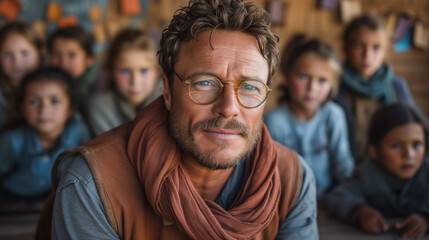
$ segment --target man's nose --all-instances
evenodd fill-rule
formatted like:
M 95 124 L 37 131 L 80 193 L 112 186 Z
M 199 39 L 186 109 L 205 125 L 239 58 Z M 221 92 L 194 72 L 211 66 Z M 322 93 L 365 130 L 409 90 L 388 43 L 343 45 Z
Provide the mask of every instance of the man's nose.
M 240 109 L 240 105 L 236 96 L 234 88 L 234 85 L 229 84 L 225 84 L 225 85 L 221 94 L 218 98 L 214 103 L 213 111 L 216 116 L 220 116 L 227 119 L 237 117 L 239 113 Z

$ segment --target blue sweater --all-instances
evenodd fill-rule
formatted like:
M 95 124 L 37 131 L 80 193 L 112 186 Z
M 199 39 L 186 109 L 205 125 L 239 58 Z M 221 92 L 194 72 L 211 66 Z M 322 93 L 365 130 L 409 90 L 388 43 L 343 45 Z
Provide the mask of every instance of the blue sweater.
M 54 163 L 59 154 L 68 149 L 79 146 L 89 140 L 89 133 L 85 125 L 74 115 L 68 122 L 58 141 L 57 145 L 52 149 L 48 151 L 43 148 L 35 130 L 29 126 L 24 126 L 13 129 L 4 133 L 0 138 L 0 177 L 3 188 L 16 195 L 27 197 L 36 196 L 46 193 L 51 190 L 51 171 Z
M 264 121 L 273 139 L 277 141 L 283 145 L 292 149 L 299 153 L 308 164 L 313 171 L 315 176 L 318 195 L 322 194 L 334 185 L 351 175 L 354 167 L 354 160 L 351 153 L 348 140 L 346 120 L 342 109 L 336 104 L 332 102 L 328 102 L 319 108 L 315 115 L 309 121 L 303 122 L 295 117 L 286 104 L 283 104 L 266 115 Z

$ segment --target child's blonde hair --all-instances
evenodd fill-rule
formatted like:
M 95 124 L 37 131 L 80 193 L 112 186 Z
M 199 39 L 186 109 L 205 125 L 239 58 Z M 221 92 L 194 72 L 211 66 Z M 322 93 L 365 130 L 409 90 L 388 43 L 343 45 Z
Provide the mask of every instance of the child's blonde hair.
M 107 58 L 105 63 L 105 67 L 109 74 L 113 77 L 113 72 L 115 68 L 115 64 L 120 54 L 126 51 L 136 49 L 144 51 L 153 63 L 159 73 L 160 69 L 157 63 L 157 45 L 152 37 L 146 32 L 142 30 L 138 29 L 129 28 L 125 29 L 118 33 L 111 43 L 107 53 Z M 114 82 L 111 76 L 110 88 L 114 88 Z
M 341 66 L 337 54 L 331 46 L 316 38 L 309 38 L 301 34 L 298 34 L 293 37 L 286 46 L 282 53 L 280 66 L 283 74 L 286 78 L 290 78 L 291 72 L 293 68 L 300 59 L 305 56 L 312 54 L 323 59 L 327 60 L 334 74 L 334 83 L 333 81 L 331 92 L 328 99 L 331 99 L 335 97 L 338 91 L 339 85 L 339 79 L 341 72 Z M 288 87 L 282 85 L 282 90 L 284 91 L 284 95 L 280 98 L 280 102 L 290 100 Z

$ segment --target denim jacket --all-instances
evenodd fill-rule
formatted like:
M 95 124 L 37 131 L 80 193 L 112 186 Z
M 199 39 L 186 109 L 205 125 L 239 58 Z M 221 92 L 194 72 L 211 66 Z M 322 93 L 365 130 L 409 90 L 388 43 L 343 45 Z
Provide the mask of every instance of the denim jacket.
M 48 192 L 51 188 L 51 170 L 56 159 L 64 150 L 76 147 L 89 140 L 89 133 L 86 127 L 79 117 L 75 115 L 69 120 L 56 145 L 53 149 L 47 150 L 43 148 L 36 132 L 33 128 L 27 125 L 10 130 L 4 133 L 0 138 L 0 178 L 2 186 L 5 190 L 15 195 L 26 197 L 37 196 Z

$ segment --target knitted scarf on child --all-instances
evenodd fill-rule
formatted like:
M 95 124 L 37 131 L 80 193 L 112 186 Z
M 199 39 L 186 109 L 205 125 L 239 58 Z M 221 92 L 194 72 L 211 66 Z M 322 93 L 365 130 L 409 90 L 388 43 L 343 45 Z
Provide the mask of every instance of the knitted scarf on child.
M 351 91 L 372 99 L 383 99 L 385 103 L 391 103 L 396 101 L 397 97 L 394 88 L 393 84 L 393 80 L 394 76 L 390 66 L 384 64 L 368 79 L 363 78 L 350 64 L 346 62 L 343 66 L 342 84 L 344 88 Z
M 148 199 L 156 213 L 173 222 L 192 239 L 248 239 L 264 229 L 270 222 L 277 209 L 280 193 L 280 180 L 277 168 L 277 156 L 275 148 L 266 128 L 262 127 L 262 133 L 254 153 L 254 157 L 251 161 L 248 176 L 237 198 L 229 209 L 225 210 L 212 201 L 202 199 L 193 185 L 190 178 L 180 162 L 180 151 L 175 142 L 168 132 L 168 117 L 169 113 L 164 104 L 163 98 L 160 97 L 138 114 L 129 138 L 127 149 L 128 155 L 137 172 L 144 187 Z

